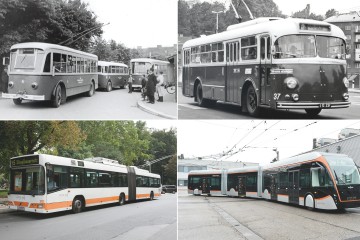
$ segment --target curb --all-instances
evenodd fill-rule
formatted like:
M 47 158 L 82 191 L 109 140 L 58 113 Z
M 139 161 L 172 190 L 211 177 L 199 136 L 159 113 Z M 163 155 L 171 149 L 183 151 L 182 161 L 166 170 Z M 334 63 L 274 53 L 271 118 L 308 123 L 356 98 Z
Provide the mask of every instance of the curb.
M 138 100 L 137 103 L 138 108 L 139 108 L 151 114 L 165 118 L 170 119 L 177 119 L 177 117 L 172 116 L 155 110 L 151 108 L 144 105 L 142 100 Z

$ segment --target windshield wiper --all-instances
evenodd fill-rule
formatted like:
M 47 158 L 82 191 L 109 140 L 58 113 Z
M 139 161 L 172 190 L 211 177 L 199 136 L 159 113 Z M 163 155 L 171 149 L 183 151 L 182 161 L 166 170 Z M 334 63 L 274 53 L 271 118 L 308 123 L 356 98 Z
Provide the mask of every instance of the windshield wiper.
M 338 178 L 337 174 L 335 170 L 333 170 L 337 181 L 339 182 L 340 180 L 343 184 L 347 185 L 346 184 L 342 179 Z

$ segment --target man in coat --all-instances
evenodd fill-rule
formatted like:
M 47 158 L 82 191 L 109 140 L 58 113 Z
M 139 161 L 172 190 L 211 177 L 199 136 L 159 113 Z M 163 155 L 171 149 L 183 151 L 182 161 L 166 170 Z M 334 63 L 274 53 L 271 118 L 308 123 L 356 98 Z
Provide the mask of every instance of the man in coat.
M 154 94 L 156 90 L 157 79 L 153 72 L 153 68 L 152 67 L 149 71 L 147 85 L 146 85 L 148 100 L 148 102 L 153 104 L 155 103 L 155 99 Z

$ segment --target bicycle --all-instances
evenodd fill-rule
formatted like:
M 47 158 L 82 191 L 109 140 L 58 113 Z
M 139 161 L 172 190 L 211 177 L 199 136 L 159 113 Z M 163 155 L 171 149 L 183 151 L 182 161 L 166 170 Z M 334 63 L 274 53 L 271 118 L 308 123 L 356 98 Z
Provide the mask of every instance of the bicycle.
M 174 94 L 176 90 L 176 86 L 175 83 L 166 83 L 164 86 L 164 87 L 169 94 Z

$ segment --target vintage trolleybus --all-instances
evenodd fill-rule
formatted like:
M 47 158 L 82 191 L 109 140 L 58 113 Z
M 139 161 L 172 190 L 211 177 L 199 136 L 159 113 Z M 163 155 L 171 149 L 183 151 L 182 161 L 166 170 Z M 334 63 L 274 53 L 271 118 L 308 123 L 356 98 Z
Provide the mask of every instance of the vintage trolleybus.
M 356 207 L 360 207 L 360 178 L 359 171 L 353 160 L 346 155 L 315 152 L 311 152 L 296 156 L 273 163 L 256 167 L 247 167 L 239 169 L 229 169 L 224 173 L 227 179 L 226 188 L 226 195 L 236 197 L 249 197 L 260 198 L 303 206 L 312 209 L 323 209 L 332 210 Z M 202 176 L 211 176 L 212 170 L 205 170 L 200 174 L 196 172 L 189 172 L 189 194 L 199 194 L 202 192 L 195 192 L 190 180 L 201 183 Z M 195 184 L 200 189 L 201 185 Z
M 156 75 L 157 75 L 161 72 L 163 72 L 164 80 L 164 84 L 173 83 L 175 82 L 174 75 L 174 67 L 171 63 L 167 61 L 163 61 L 155 59 L 147 58 L 140 58 L 136 59 L 132 59 L 130 63 L 131 73 L 133 77 L 133 82 L 132 86 L 135 90 L 135 88 L 141 89 L 141 80 L 143 76 L 147 77 L 149 69 L 153 68 L 155 76 Z
M 67 97 L 86 92 L 88 96 L 92 96 L 98 86 L 97 65 L 98 56 L 58 45 L 44 43 L 32 42 L 30 43 L 21 43 L 12 46 L 10 52 L 9 76 L 8 93 L 1 95 L 5 98 L 12 98 L 15 104 L 19 104 L 24 100 L 44 100 L 51 101 L 53 107 L 59 107 L 61 103 L 65 102 Z
M 81 212 L 85 207 L 113 203 L 118 203 L 122 205 L 127 201 L 134 201 L 138 199 L 152 199 L 161 195 L 161 191 L 160 176 L 138 168 L 120 165 L 117 161 L 103 158 L 96 158 L 81 160 L 41 154 L 14 157 L 10 161 L 11 170 L 10 175 L 10 190 L 8 196 L 9 208 L 22 211 L 27 211 L 41 213 L 49 213 L 67 210 L 71 210 L 75 213 Z
M 230 26 L 224 32 L 187 41 L 183 46 L 183 95 L 192 97 L 202 106 L 211 105 L 219 101 L 241 105 L 243 110 L 253 116 L 258 116 L 263 108 L 280 109 L 304 109 L 310 115 L 318 115 L 322 109 L 345 108 L 350 105 L 347 87 L 350 83 L 346 77 L 345 42 L 345 36 L 339 27 L 325 22 L 305 19 L 258 18 L 250 21 Z
M 99 61 L 98 62 L 98 78 L 99 88 L 104 89 L 109 92 L 115 87 L 124 88 L 126 85 L 129 77 L 128 66 L 122 63 Z

